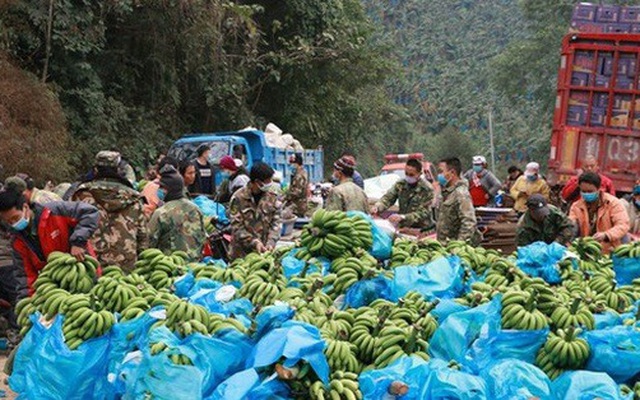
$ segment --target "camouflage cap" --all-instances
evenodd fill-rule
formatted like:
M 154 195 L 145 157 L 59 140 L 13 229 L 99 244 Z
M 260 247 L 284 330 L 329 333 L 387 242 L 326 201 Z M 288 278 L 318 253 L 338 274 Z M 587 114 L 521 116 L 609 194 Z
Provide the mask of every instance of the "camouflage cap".
M 17 176 L 11 176 L 13 177 L 8 177 L 5 181 L 5 185 L 7 189 L 13 190 L 16 192 L 20 193 L 24 192 L 27 188 L 27 184 L 26 184 L 25 180 Z
M 117 168 L 121 160 L 121 156 L 120 153 L 113 151 L 101 151 L 96 154 L 95 160 L 95 167 L 106 167 Z

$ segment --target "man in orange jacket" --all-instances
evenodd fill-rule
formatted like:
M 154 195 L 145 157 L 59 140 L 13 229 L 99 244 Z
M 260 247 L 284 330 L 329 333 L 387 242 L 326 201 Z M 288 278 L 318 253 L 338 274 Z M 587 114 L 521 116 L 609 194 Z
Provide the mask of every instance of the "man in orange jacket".
M 570 210 L 569 218 L 575 222 L 579 229 L 579 237 L 591 236 L 602 244 L 604 253 L 608 253 L 614 248 L 620 245 L 627 235 L 630 228 L 629 217 L 623 204 L 620 200 L 613 196 L 600 190 L 601 186 L 600 176 L 594 172 L 586 172 L 579 177 L 580 199 L 573 203 Z

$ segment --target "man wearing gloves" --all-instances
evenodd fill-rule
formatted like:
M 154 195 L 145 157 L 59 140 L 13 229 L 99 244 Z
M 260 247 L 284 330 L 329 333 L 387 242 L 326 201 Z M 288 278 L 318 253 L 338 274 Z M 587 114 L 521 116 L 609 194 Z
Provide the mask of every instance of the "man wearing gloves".
M 487 169 L 487 163 L 485 157 L 479 155 L 473 157 L 473 164 L 472 169 L 468 170 L 464 175 L 464 178 L 468 181 L 469 189 L 474 207 L 481 207 L 493 205 L 495 196 L 501 188 L 501 183 L 492 172 Z
M 432 209 L 431 205 L 434 197 L 434 190 L 430 183 L 422 178 L 422 163 L 414 159 L 409 159 L 405 166 L 405 178 L 396 182 L 394 186 L 381 198 L 371 210 L 371 214 L 375 215 L 386 210 L 398 201 L 399 203 L 399 213 L 389 217 L 389 221 L 397 225 L 402 228 L 416 228 L 422 230 L 427 230 L 433 228 Z

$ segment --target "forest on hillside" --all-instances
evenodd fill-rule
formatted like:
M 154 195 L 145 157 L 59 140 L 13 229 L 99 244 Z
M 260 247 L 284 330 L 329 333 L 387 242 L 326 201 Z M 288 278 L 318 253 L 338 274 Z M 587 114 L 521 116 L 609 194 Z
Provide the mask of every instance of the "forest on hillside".
M 102 2 L 63 0 L 0 0 L 0 140 L 10 144 L 0 150 L 6 172 L 27 171 L 40 180 L 68 178 L 89 165 L 96 150 L 117 148 L 141 171 L 183 133 L 238 129 L 251 125 L 263 128 L 270 121 L 296 136 L 306 147 L 324 146 L 327 165 L 347 147 L 359 155 L 360 168 L 367 174 L 376 173 L 386 152 L 423 151 L 431 160 L 454 153 L 466 160 L 476 151 L 489 155 L 488 114 L 492 115 L 499 169 L 529 160 L 546 161 L 561 37 L 567 32 L 574 0 L 324 0 L 291 0 L 275 2 L 264 0 L 111 0 Z

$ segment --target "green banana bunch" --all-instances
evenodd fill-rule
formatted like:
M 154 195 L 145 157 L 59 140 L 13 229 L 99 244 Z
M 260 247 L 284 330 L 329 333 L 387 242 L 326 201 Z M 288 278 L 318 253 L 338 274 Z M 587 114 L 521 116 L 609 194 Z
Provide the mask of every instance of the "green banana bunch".
M 363 396 L 359 388 L 358 378 L 357 374 L 350 372 L 336 371 L 331 375 L 331 379 L 328 388 L 325 388 L 321 381 L 317 381 L 312 384 L 309 389 L 309 395 L 312 400 L 362 400 Z
M 570 307 L 565 304 L 559 306 L 555 309 L 550 317 L 555 329 L 567 329 L 572 326 L 581 326 L 589 330 L 593 330 L 595 327 L 595 319 L 592 313 L 586 305 L 582 304 L 582 298 L 577 297 L 572 300 Z
M 92 338 L 99 337 L 107 333 L 116 322 L 114 315 L 106 310 L 97 311 L 88 305 L 89 298 L 83 299 L 85 300 L 74 302 L 68 305 L 62 329 L 65 341 L 70 350 L 76 350 L 83 342 Z
M 266 271 L 263 269 L 259 269 L 248 275 L 246 280 L 239 292 L 239 296 L 247 298 L 255 305 L 259 305 L 264 306 L 272 304 L 280 294 L 280 292 L 288 285 L 283 276 L 279 273 L 280 267 L 274 264 L 275 271 Z
M 151 307 L 146 298 L 142 297 L 136 297 L 127 303 L 120 313 L 121 315 L 119 322 L 124 322 L 136 319 L 144 315 Z
M 546 350 L 544 346 L 542 346 L 536 355 L 535 364 L 537 366 L 552 380 L 554 380 L 560 376 L 565 370 L 556 366 Z
M 327 211 L 323 209 L 319 209 L 313 215 L 309 224 L 304 227 L 300 239 L 300 244 L 308 249 L 309 253 L 315 256 L 324 256 L 332 259 L 336 258 L 353 249 L 359 244 L 366 240 L 363 225 L 359 225 L 358 230 L 354 227 L 354 222 L 344 212 L 338 211 Z
M 355 344 L 350 342 L 348 332 L 344 331 L 335 332 L 328 330 L 322 330 L 321 334 L 326 344 L 324 351 L 329 366 L 332 371 L 341 370 L 357 373 L 360 373 L 362 367 L 356 355 L 358 350 Z
M 183 354 L 176 352 L 176 349 L 170 348 L 166 343 L 162 342 L 151 343 L 150 351 L 151 355 L 155 356 L 162 353 L 167 352 L 169 358 L 173 364 L 177 365 L 188 366 L 192 366 L 193 364 L 192 360 L 187 356 Z
M 548 327 L 547 317 L 540 311 L 536 307 L 535 299 L 536 299 L 535 293 L 517 290 L 512 290 L 505 293 L 502 299 L 502 329 L 530 330 L 539 330 Z
M 230 329 L 236 330 L 242 333 L 247 333 L 247 330 L 243 324 L 238 320 L 234 318 L 225 318 L 224 316 L 217 314 L 209 314 L 209 322 L 208 329 L 211 335 L 215 334 L 219 331 Z
M 360 280 L 373 277 L 377 274 L 376 270 L 368 266 L 360 258 L 354 257 L 342 257 L 335 259 L 331 265 L 331 271 L 337 275 L 334 283 L 328 294 L 334 298 L 346 292 L 348 288 Z
M 354 232 L 354 236 L 352 239 L 354 247 L 363 249 L 368 250 L 372 248 L 373 244 L 373 240 L 372 227 L 371 223 L 361 216 L 359 215 L 355 215 L 350 218 Z
M 27 297 L 22 299 L 16 304 L 15 309 L 15 313 L 17 317 L 17 323 L 21 326 L 20 335 L 24 337 L 31 327 L 32 325 L 30 318 L 29 320 L 30 315 L 31 315 L 37 311 L 35 304 L 33 302 L 34 297 Z
M 631 242 L 633 243 L 623 244 L 619 246 L 612 251 L 612 255 L 619 258 L 640 258 L 640 242 Z
M 597 241 L 591 237 L 581 237 L 574 240 L 570 245 L 569 250 L 573 251 L 579 255 L 581 260 L 586 260 L 595 261 L 599 260 L 602 256 L 602 245 Z
M 502 260 L 497 260 L 488 271 L 485 278 L 485 283 L 493 287 L 498 289 L 510 287 L 519 283 L 520 280 L 526 277 L 526 275 L 510 261 Z
M 166 320 L 162 320 L 155 323 L 153 327 L 164 325 L 170 330 L 179 335 L 186 337 L 196 332 L 205 335 L 209 335 L 210 315 L 204 307 L 189 302 L 186 300 L 180 299 L 170 304 L 166 310 Z
M 584 367 L 590 355 L 590 349 L 586 340 L 577 337 L 581 332 L 580 328 L 569 327 L 566 331 L 560 329 L 555 333 L 551 333 L 544 345 L 544 350 L 555 367 L 565 369 L 580 369 Z
M 167 288 L 171 287 L 176 277 L 183 275 L 187 272 L 186 261 L 188 258 L 187 254 L 181 251 L 177 251 L 169 255 L 165 255 L 160 249 L 148 249 L 141 252 L 135 266 L 134 272 L 143 277 L 151 285 L 156 289 Z
M 531 293 L 534 295 L 537 308 L 546 315 L 549 316 L 559 304 L 558 301 L 557 295 L 553 289 L 543 279 L 538 277 L 534 278 L 526 277 L 520 280 L 519 285 L 522 289 Z
M 427 353 L 429 347 L 428 342 L 420 337 L 420 327 L 415 325 L 408 328 L 401 328 L 394 326 L 388 326 L 381 329 L 378 340 L 378 344 L 373 365 L 378 369 L 386 367 L 401 357 L 407 355 L 415 355 L 428 361 L 429 357 Z
M 364 307 L 358 310 L 358 314 L 354 315 L 354 321 L 349 341 L 355 345 L 357 349 L 357 355 L 359 360 L 366 364 L 370 364 L 374 362 L 376 353 L 378 349 L 378 339 L 381 329 L 386 326 L 391 326 L 391 323 L 386 321 L 386 315 L 369 307 Z
M 327 309 L 325 313 L 316 317 L 314 325 L 316 326 L 321 330 L 325 330 L 335 334 L 339 332 L 346 332 L 347 336 L 349 334 L 355 321 L 353 315 L 347 312 L 338 310 L 332 306 Z
M 91 289 L 96 278 L 96 272 L 98 267 L 98 263 L 96 259 L 88 255 L 85 256 L 85 260 L 82 262 L 77 261 L 76 258 L 66 253 L 56 252 L 52 252 L 47 259 L 47 263 L 40 273 L 34 285 L 36 291 L 41 287 L 46 287 L 55 286 L 71 293 L 88 293 Z

